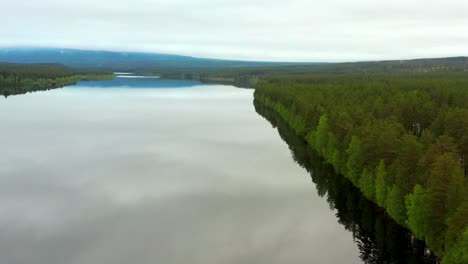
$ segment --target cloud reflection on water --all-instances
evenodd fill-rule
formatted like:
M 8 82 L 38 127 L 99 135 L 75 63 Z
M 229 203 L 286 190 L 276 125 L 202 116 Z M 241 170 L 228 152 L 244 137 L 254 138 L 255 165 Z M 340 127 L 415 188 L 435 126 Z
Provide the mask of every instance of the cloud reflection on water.
M 0 143 L 3 157 L 0 162 L 0 261 L 6 263 L 60 264 L 65 263 L 280 263 L 360 263 L 357 246 L 352 242 L 352 236 L 337 221 L 327 202 L 317 196 L 307 173 L 292 160 L 287 146 L 265 120 L 255 113 L 252 103 L 252 91 L 222 86 L 195 86 L 189 89 L 119 89 L 87 88 L 80 86 L 19 96 L 0 101 Z

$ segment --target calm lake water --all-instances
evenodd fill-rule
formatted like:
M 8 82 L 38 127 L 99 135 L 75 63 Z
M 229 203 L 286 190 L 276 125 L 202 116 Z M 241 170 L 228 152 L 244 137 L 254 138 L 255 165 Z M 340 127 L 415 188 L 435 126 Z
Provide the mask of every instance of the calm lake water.
M 414 247 L 407 233 L 380 214 L 340 177 L 311 161 L 318 161 L 303 146 L 291 147 L 298 139 L 281 129 L 281 137 L 271 124 L 256 112 L 253 103 L 253 91 L 226 86 L 201 84 L 197 82 L 150 79 L 118 78 L 112 81 L 82 82 L 75 86 L 0 99 L 0 264 L 49 264 L 244 263 L 391 263 L 418 263 L 423 249 Z

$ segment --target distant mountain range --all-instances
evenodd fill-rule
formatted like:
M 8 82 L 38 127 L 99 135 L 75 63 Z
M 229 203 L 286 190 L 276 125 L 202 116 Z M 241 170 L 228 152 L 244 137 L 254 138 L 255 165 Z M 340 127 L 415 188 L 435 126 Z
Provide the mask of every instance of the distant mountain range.
M 146 73 L 156 73 L 164 76 L 203 79 L 208 74 L 210 78 L 221 78 L 225 79 L 242 76 L 271 76 L 289 74 L 317 74 L 340 73 L 417 73 L 440 72 L 468 72 L 468 57 L 435 58 L 407 60 L 370 61 L 343 63 L 314 63 L 245 61 L 210 59 L 176 55 L 152 53 L 86 50 L 51 48 L 0 48 L 0 62 L 19 63 L 55 63 L 77 68 L 87 68 Z
M 153 53 L 104 51 L 49 48 L 0 48 L 0 62 L 21 63 L 57 63 L 72 67 L 95 68 L 124 71 L 136 71 L 149 69 L 156 70 L 162 68 L 192 69 L 199 68 L 229 68 L 282 66 L 303 64 L 305 63 L 271 62 L 257 62 L 226 60 L 208 59 L 185 56 Z

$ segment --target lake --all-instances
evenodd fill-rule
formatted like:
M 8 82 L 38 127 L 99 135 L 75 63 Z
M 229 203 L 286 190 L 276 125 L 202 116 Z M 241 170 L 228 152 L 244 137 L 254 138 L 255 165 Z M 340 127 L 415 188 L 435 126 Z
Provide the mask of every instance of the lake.
M 109 81 L 81 82 L 73 86 L 0 99 L 0 262 L 11 264 L 33 264 L 221 263 L 418 263 L 431 260 L 424 256 L 424 247 L 361 196 L 344 178 L 333 173 L 271 114 L 257 108 L 270 122 L 257 113 L 253 103 L 253 90 L 241 89 L 230 86 L 208 85 L 193 81 L 164 80 L 153 78 L 119 78 Z

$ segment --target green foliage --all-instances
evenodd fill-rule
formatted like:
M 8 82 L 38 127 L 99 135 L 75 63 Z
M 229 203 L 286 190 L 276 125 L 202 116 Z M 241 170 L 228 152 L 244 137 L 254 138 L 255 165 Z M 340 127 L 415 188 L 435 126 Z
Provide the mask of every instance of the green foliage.
M 326 155 L 326 149 L 328 141 L 328 134 L 330 130 L 328 123 L 328 118 L 326 115 L 322 115 L 319 120 L 319 122 L 315 135 L 316 136 L 315 143 L 316 150 L 322 155 Z
M 387 202 L 386 200 L 387 210 L 390 216 L 395 219 L 396 222 L 403 225 L 405 223 L 406 219 L 406 212 L 404 204 L 404 193 L 402 189 L 400 187 L 395 184 L 393 187 L 388 189 Z
M 468 200 L 465 200 L 462 205 L 458 207 L 457 211 L 448 219 L 447 223 L 448 229 L 445 237 L 446 247 L 449 248 L 446 258 L 451 259 L 451 262 L 446 263 L 458 263 L 453 261 L 462 259 L 463 253 L 465 260 L 468 260 L 468 227 Z M 465 234 L 461 237 L 460 234 Z
M 348 154 L 347 169 L 347 175 L 350 179 L 355 185 L 358 185 L 360 174 L 361 173 L 363 164 L 362 155 L 361 145 L 359 137 L 355 136 L 353 136 L 346 152 Z
M 257 87 L 259 82 L 267 81 L 277 76 L 290 75 L 297 79 L 321 74 L 336 74 L 335 76 L 358 74 L 363 72 L 373 74 L 391 73 L 401 75 L 418 74 L 425 75 L 436 73 L 440 76 L 458 73 L 465 73 L 467 57 L 453 58 L 427 59 L 420 60 L 367 62 L 345 63 L 268 63 L 255 63 L 237 62 L 221 61 L 201 64 L 196 62 L 192 67 L 190 62 L 178 63 L 168 63 L 164 59 L 162 65 L 148 65 L 139 61 L 138 65 L 132 65 L 132 69 L 145 72 L 150 72 L 168 78 L 198 79 L 204 82 L 211 82 L 231 84 L 241 87 L 252 88 Z M 430 101 L 425 99 L 423 94 L 413 93 L 404 98 L 405 102 L 401 110 L 403 114 L 409 117 L 421 118 L 420 122 L 426 122 L 432 106 Z M 374 106 L 373 112 L 376 116 L 387 117 L 385 97 L 381 96 L 370 103 Z M 125 65 L 110 65 L 112 69 L 120 68 Z M 422 102 L 421 106 L 414 106 L 417 102 Z M 122 70 L 128 71 L 128 67 Z
M 374 184 L 375 179 L 374 176 L 371 171 L 370 171 L 366 168 L 364 168 L 364 169 L 361 176 L 359 180 L 359 187 L 366 198 L 371 199 L 369 200 L 374 200 L 375 192 L 375 182 Z
M 407 191 L 409 192 L 416 183 L 416 179 L 417 178 L 413 177 L 416 173 L 418 162 L 423 153 L 423 145 L 419 142 L 417 137 L 411 134 L 406 134 L 401 137 L 401 146 L 399 150 L 399 159 L 401 168 L 400 173 L 396 175 L 397 177 L 395 180 L 397 184 Z
M 377 168 L 376 173 L 375 194 L 376 202 L 379 206 L 384 207 L 385 207 L 387 188 L 386 181 L 387 173 L 385 165 L 385 161 L 381 160 Z
M 367 199 L 363 199 L 362 192 L 344 177 L 334 172 L 335 168 L 323 162 L 323 158 L 318 157 L 317 152 L 307 144 L 303 137 L 299 136 L 276 111 L 255 100 L 254 104 L 257 112 L 271 122 L 273 126 L 277 128 L 280 136 L 289 146 L 294 160 L 301 166 L 310 172 L 312 180 L 315 184 L 319 196 L 327 199 L 331 209 L 335 211 L 339 222 L 348 230 L 353 233 L 353 237 L 359 245 L 361 259 L 366 263 L 425 263 L 434 260 L 433 256 L 425 254 L 425 245 L 409 236 L 407 229 L 399 225 L 373 203 Z
M 316 150 L 317 149 L 316 138 L 316 131 L 314 130 L 312 130 L 308 132 L 305 138 L 308 143 L 312 148 Z
M 332 164 L 335 169 L 335 171 L 340 172 L 342 167 L 341 160 L 340 155 L 341 157 L 339 150 L 335 149 L 334 148 L 329 161 L 331 165 Z
M 466 229 L 462 234 L 460 240 L 453 246 L 448 249 L 446 255 L 443 260 L 442 264 L 464 264 L 468 263 L 468 229 Z
M 443 252 L 443 242 L 445 239 L 447 229 L 446 220 L 453 212 L 452 206 L 460 203 L 457 191 L 460 187 L 454 187 L 459 183 L 457 179 L 460 175 L 460 167 L 458 162 L 452 153 L 443 153 L 436 158 L 431 168 L 431 172 L 428 183 L 428 202 L 431 206 L 430 214 L 427 218 L 430 228 L 428 228 L 426 237 L 429 242 L 434 245 L 434 251 Z
M 288 112 L 288 116 L 302 116 L 301 135 L 305 135 L 306 141 L 324 157 L 326 161 L 334 167 L 335 171 L 340 172 L 362 191 L 364 195 L 386 209 L 390 216 L 403 225 L 407 225 L 419 238 L 425 238 L 428 244 L 440 257 L 455 244 L 448 241 L 458 241 L 468 224 L 450 219 L 459 219 L 460 214 L 466 214 L 468 210 L 463 204 L 467 197 L 468 127 L 468 80 L 467 74 L 360 75 L 343 74 L 345 75 L 323 75 L 291 76 L 272 78 L 258 84 L 255 93 L 255 98 L 263 103 L 267 101 L 275 109 L 279 108 L 283 112 Z M 285 118 L 289 125 L 294 127 L 290 118 Z M 452 223 L 458 223 L 458 229 L 451 228 Z
M 6 96 L 25 93 L 40 90 L 44 90 L 61 87 L 75 83 L 82 79 L 86 80 L 107 79 L 113 79 L 113 73 L 101 70 L 79 69 L 75 69 L 56 64 L 24 64 L 0 63 L 0 94 Z
M 426 228 L 427 224 L 426 223 L 429 213 L 427 210 L 427 205 L 428 203 L 425 191 L 424 191 L 423 187 L 417 184 L 414 188 L 413 192 L 406 196 L 405 201 L 408 218 L 406 221 L 407 225 L 419 239 L 424 239 L 426 232 Z

